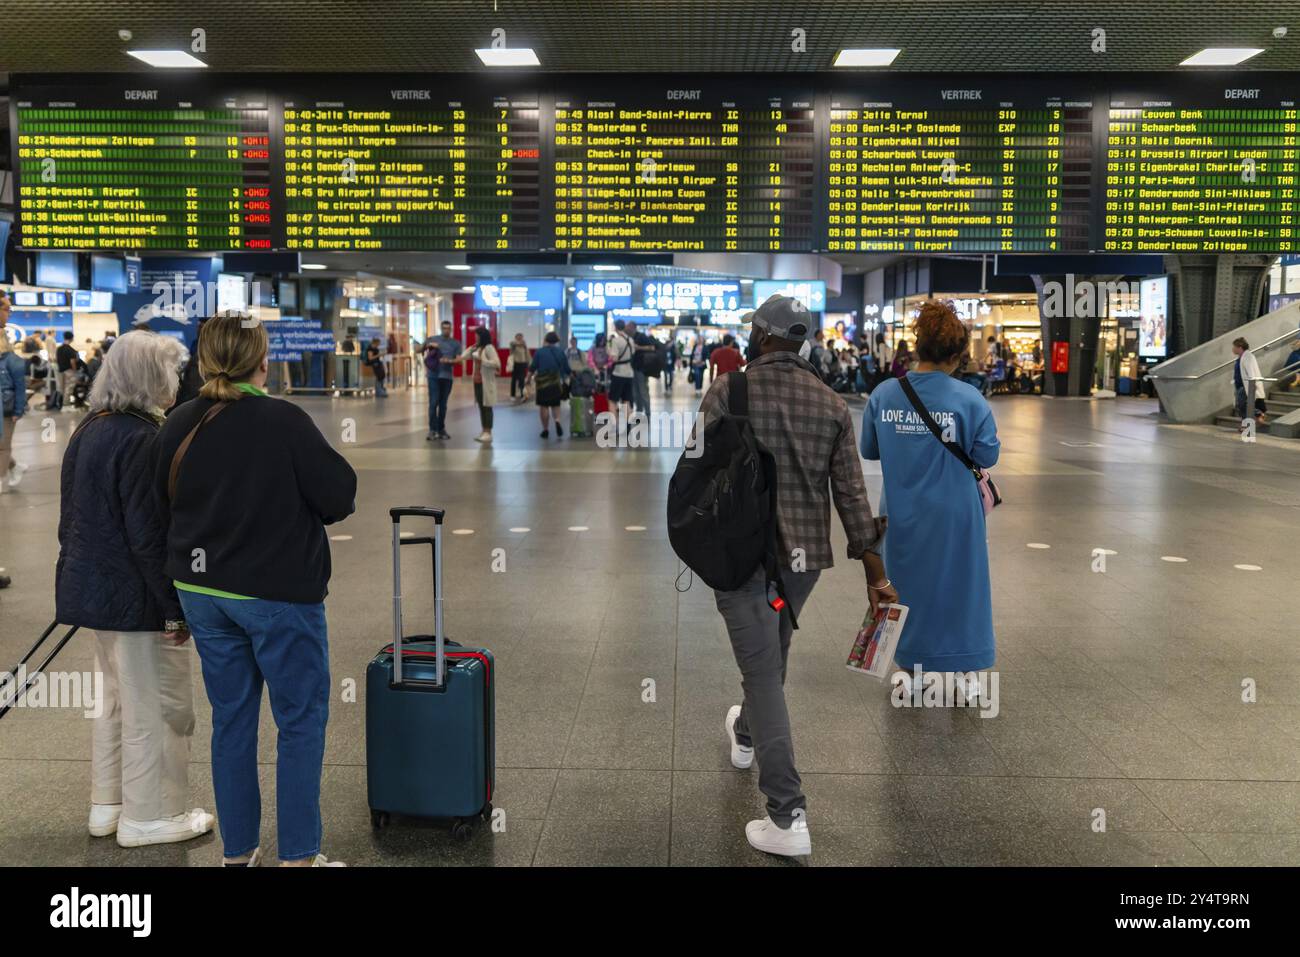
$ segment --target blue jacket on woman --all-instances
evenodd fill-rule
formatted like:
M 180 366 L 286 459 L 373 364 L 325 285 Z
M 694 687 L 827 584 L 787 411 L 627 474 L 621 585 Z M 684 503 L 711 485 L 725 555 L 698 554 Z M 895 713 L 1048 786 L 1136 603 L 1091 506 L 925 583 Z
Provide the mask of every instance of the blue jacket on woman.
M 0 353 L 0 408 L 3 412 L 0 416 L 0 437 L 3 437 L 5 425 L 4 416 L 20 416 L 25 413 L 27 404 L 26 382 L 27 364 L 13 349 Z M 0 336 L 5 335 L 4 331 L 0 331 Z
M 183 618 L 176 592 L 164 569 L 167 530 L 154 492 L 151 458 L 159 424 L 145 412 L 106 414 L 87 422 L 72 439 L 63 459 L 61 477 L 61 509 L 58 533 L 60 548 L 56 571 L 56 617 L 63 624 L 108 631 L 163 631 L 165 620 Z

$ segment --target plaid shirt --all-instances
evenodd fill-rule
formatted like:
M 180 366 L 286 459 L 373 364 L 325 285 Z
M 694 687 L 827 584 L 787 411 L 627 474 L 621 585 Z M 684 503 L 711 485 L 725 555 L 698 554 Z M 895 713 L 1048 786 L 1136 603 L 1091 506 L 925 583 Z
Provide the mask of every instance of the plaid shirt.
M 843 399 L 824 384 L 808 361 L 791 352 L 773 352 L 754 359 L 747 367 L 750 420 L 759 442 L 774 455 L 777 467 L 778 545 L 793 564 L 796 548 L 804 550 L 806 571 L 833 567 L 833 555 L 830 540 L 830 500 L 832 496 L 848 537 L 847 557 L 858 561 L 868 549 L 874 551 L 877 537 L 860 464 L 851 417 Z M 702 402 L 697 427 L 700 433 L 717 416 L 728 411 L 728 375 L 716 378 Z

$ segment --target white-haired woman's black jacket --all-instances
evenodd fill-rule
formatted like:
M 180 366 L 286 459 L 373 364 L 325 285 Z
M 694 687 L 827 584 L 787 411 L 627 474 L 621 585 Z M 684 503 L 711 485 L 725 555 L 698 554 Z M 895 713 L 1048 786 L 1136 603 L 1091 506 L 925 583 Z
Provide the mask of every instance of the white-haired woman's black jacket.
M 164 568 L 166 553 L 166 526 L 153 488 L 152 455 L 160 424 L 145 412 L 105 414 L 87 422 L 72 438 L 62 461 L 58 559 L 56 569 L 56 613 L 60 623 L 105 631 L 139 632 L 164 630 L 164 620 L 183 618 L 175 590 Z

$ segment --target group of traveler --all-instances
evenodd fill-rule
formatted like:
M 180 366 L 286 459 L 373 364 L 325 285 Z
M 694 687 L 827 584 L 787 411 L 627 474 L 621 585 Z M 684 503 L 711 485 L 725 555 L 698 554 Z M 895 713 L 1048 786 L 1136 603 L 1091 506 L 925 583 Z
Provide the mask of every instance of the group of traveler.
M 531 350 L 520 332 L 506 346 L 505 374 L 510 377 L 510 397 L 517 405 L 532 396 L 539 413 L 541 438 L 563 437 L 565 430 L 560 409 L 567 400 L 570 405 L 570 432 L 576 436 L 594 435 L 594 415 L 609 409 L 622 429 L 629 429 L 637 415 L 650 415 L 650 379 L 661 378 L 670 392 L 676 364 L 685 360 L 674 342 L 665 344 L 639 329 L 636 323 L 619 319 L 608 337 L 603 333 L 596 334 L 589 349 L 582 350 L 573 336 L 565 348 L 557 332 L 547 332 L 539 349 Z M 474 441 L 490 445 L 493 439 L 493 407 L 499 400 L 497 380 L 503 372 L 501 357 L 486 326 L 472 329 L 473 345 L 467 349 L 454 335 L 451 321 L 443 321 L 438 335 L 427 338 L 422 349 L 429 390 L 428 442 L 450 439 L 445 423 L 457 367 L 472 364 L 472 375 L 481 428 Z M 709 350 L 708 358 L 691 356 L 691 379 L 702 389 L 704 367 L 719 375 L 744 365 L 744 359 L 730 334 L 715 348 Z M 702 356 L 703 340 L 698 340 L 696 349 Z
M 873 612 L 883 603 L 902 602 L 910 610 L 895 657 L 895 681 L 911 690 L 908 672 L 966 674 L 992 667 L 995 652 L 984 505 L 973 468 L 986 469 L 997 463 L 1000 445 L 992 412 L 981 392 L 953 375 L 968 349 L 969 331 L 948 305 L 925 303 L 915 321 L 916 349 L 905 375 L 881 381 L 870 393 L 857 440 L 848 407 L 810 359 L 817 353 L 808 310 L 796 299 L 774 296 L 752 313 L 751 358 L 744 371 L 717 377 L 704 398 L 696 428 L 702 432 L 731 410 L 732 375 L 745 375 L 747 418 L 759 443 L 776 459 L 775 540 L 782 589 L 774 598 L 769 574 L 761 564 L 741 588 L 714 592 L 742 678 L 743 702 L 730 708 L 723 721 L 732 764 L 742 770 L 758 764 L 758 786 L 766 799 L 766 816 L 746 825 L 750 845 L 773 854 L 793 856 L 811 853 L 811 837 L 784 689 L 793 632 L 822 572 L 834 564 L 829 523 L 833 504 L 847 535 L 846 558 L 864 565 L 867 603 Z M 866 459 L 880 461 L 884 481 L 879 520 L 872 517 L 858 452 Z M 925 425 L 923 414 L 939 425 L 945 442 Z
M 331 689 L 324 603 L 332 567 L 325 527 L 353 513 L 357 476 L 301 408 L 266 394 L 268 339 L 264 326 L 228 314 L 201 323 L 195 352 L 201 384 L 197 397 L 175 404 L 187 353 L 177 340 L 142 329 L 119 336 L 89 391 L 88 411 L 71 437 L 63 458 L 55 592 L 58 621 L 94 632 L 96 670 L 104 675 L 104 702 L 93 730 L 89 832 L 128 847 L 187 841 L 212 830 L 215 816 L 189 804 L 189 760 L 194 725 L 189 644 L 192 637 L 212 711 L 212 777 L 225 866 L 255 866 L 261 862 L 261 801 L 258 771 L 258 722 L 265 685 L 278 732 L 276 783 L 277 854 L 282 866 L 342 866 L 321 854 L 320 784 Z

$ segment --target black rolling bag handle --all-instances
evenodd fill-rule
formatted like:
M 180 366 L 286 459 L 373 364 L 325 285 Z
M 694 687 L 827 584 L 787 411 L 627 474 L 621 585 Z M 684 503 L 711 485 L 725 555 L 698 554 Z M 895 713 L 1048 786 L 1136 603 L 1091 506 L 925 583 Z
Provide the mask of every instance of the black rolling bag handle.
M 72 626 L 57 643 L 53 649 L 36 668 L 22 687 L 17 689 L 9 700 L 0 705 L 0 718 L 4 717 L 17 703 L 36 679 L 60 652 L 63 648 L 79 630 L 78 626 Z M 31 648 L 10 673 L 15 681 L 21 667 L 34 656 L 44 642 L 58 628 L 58 622 L 54 621 L 49 625 Z

